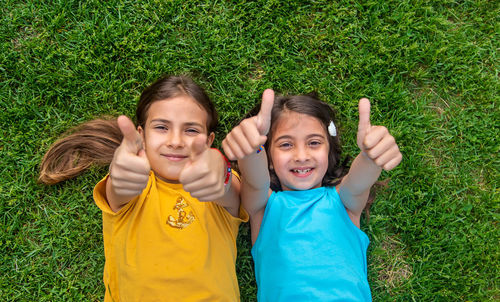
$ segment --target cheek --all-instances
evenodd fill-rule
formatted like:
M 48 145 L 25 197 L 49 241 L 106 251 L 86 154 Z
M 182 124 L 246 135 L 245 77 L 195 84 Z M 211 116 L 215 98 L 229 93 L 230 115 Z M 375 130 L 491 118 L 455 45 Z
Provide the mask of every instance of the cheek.
M 153 149 L 153 147 L 150 142 L 152 141 L 150 135 L 146 136 L 143 136 L 143 147 L 146 151 L 152 149 Z
M 324 150 L 324 153 L 323 151 L 321 156 L 323 163 L 327 166 L 329 162 L 329 155 L 328 150 Z
M 275 168 L 275 170 L 278 165 L 279 167 L 279 158 L 280 158 L 278 153 L 277 150 L 273 149 L 272 149 L 268 152 L 270 152 L 269 160 L 270 162 L 270 166 Z
M 161 137 L 158 137 L 154 134 L 149 133 L 148 135 L 145 135 L 143 142 L 144 149 L 148 152 L 148 151 L 152 153 L 153 152 L 161 145 Z
M 329 165 L 329 156 L 328 149 L 327 151 L 323 153 L 322 158 L 322 162 L 321 166 L 322 166 L 324 171 L 321 171 L 325 174 L 327 173 Z
M 286 170 L 286 164 L 288 161 L 287 155 L 283 153 L 276 151 L 271 154 L 271 166 L 277 174 L 284 170 L 285 168 Z

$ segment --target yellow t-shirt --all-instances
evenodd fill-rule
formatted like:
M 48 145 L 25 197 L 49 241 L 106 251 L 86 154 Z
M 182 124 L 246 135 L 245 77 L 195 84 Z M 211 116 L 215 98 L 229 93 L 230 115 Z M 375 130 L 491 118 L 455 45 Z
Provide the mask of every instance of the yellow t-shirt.
M 148 184 L 141 195 L 134 199 L 116 213 L 111 210 L 105 198 L 106 177 L 94 187 L 94 198 L 97 205 L 102 211 L 103 219 L 103 233 L 105 253 L 104 283 L 106 288 L 104 301 L 240 301 L 240 296 L 235 270 L 236 250 L 236 240 L 239 224 L 244 221 L 248 221 L 248 216 L 241 206 L 239 218 L 234 217 L 222 207 L 212 202 L 200 202 L 184 190 L 181 184 L 171 184 L 160 180 L 151 172 Z

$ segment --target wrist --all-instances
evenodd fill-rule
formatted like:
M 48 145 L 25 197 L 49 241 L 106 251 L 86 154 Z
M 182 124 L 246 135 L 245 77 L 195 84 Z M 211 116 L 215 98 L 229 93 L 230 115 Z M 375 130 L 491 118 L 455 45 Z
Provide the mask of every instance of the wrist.
M 215 148 L 210 148 L 216 150 L 222 157 L 223 158 L 224 166 L 224 191 L 226 192 L 228 191 L 231 184 L 231 178 L 232 172 L 231 174 L 232 169 L 231 168 L 231 164 L 224 154 L 219 150 Z

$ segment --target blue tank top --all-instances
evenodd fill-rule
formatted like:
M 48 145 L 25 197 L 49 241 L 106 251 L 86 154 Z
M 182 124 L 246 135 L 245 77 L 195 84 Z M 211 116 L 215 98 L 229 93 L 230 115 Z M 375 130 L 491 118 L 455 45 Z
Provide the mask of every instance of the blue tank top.
M 353 224 L 335 188 L 329 187 L 320 187 L 313 190 L 273 192 L 268 201 L 258 237 L 252 249 L 258 290 L 258 302 L 296 301 L 371 301 L 371 295 L 367 277 L 366 251 L 369 244 L 368 236 Z

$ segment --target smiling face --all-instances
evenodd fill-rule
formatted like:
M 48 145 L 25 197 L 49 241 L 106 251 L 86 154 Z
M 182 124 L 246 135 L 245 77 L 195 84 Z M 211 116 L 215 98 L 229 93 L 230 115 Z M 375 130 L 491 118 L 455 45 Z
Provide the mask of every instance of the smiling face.
M 328 168 L 328 159 L 329 145 L 326 130 L 318 119 L 308 115 L 302 114 L 292 111 L 287 111 L 282 114 L 274 126 L 272 138 L 269 151 L 272 165 L 276 174 L 280 181 L 283 190 L 306 190 L 320 187 L 324 176 Z
M 214 138 L 213 132 L 208 135 L 207 124 L 208 115 L 202 107 L 189 96 L 182 94 L 173 98 L 154 102 L 149 108 L 147 113 L 147 117 L 144 128 L 139 127 L 139 132 L 143 135 L 145 151 L 150 164 L 151 168 L 160 179 L 169 182 L 178 183 L 180 173 L 191 155 L 193 142 L 201 137 L 207 142 L 208 147 L 210 147 Z

